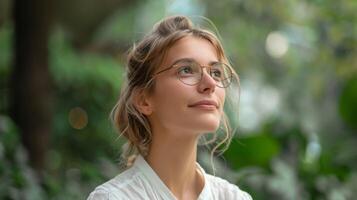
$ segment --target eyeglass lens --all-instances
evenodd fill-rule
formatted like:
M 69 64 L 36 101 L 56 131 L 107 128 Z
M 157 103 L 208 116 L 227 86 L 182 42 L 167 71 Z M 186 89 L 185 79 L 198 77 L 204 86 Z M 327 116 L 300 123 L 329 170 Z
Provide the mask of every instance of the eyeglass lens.
M 184 83 L 188 85 L 193 85 L 197 84 L 201 81 L 203 74 L 203 68 L 207 68 L 209 75 L 216 81 L 216 85 L 219 87 L 228 87 L 231 81 L 232 73 L 231 69 L 226 65 L 222 63 L 216 63 L 211 66 L 207 67 L 203 67 L 201 66 L 196 62 L 191 62 L 183 61 L 185 62 L 180 62 L 176 64 L 178 78 Z

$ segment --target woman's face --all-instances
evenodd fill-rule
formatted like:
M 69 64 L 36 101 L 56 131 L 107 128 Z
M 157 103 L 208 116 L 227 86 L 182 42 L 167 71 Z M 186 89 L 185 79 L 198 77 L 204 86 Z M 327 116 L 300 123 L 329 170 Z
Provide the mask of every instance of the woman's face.
M 178 68 L 173 67 L 169 70 L 163 72 L 157 75 L 155 79 L 156 83 L 153 92 L 148 98 L 151 112 L 148 116 L 153 131 L 158 130 L 170 133 L 197 135 L 203 133 L 212 132 L 216 131 L 219 126 L 220 121 L 223 111 L 223 107 L 225 99 L 225 89 L 216 86 L 216 82 L 209 74 L 206 68 L 203 69 L 203 73 L 201 81 L 195 85 L 188 85 L 183 83 L 177 76 Z M 186 36 L 175 43 L 168 51 L 164 59 L 162 64 L 157 71 L 167 68 L 179 60 L 184 59 L 194 60 L 202 66 L 207 66 L 211 63 L 219 61 L 216 50 L 207 40 L 191 36 Z

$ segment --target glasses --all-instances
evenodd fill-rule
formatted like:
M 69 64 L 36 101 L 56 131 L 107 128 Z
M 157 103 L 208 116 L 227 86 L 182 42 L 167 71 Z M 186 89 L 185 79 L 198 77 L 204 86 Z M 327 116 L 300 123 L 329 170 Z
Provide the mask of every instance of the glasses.
M 171 66 L 160 71 L 156 73 L 153 78 L 159 74 L 172 68 L 176 68 L 176 74 L 179 80 L 183 83 L 187 85 L 192 85 L 190 86 L 196 85 L 202 80 L 203 74 L 203 69 L 207 67 L 207 71 L 216 83 L 216 87 L 225 88 L 229 86 L 232 80 L 232 71 L 230 67 L 226 64 L 219 62 L 215 62 L 207 66 L 202 66 L 194 60 L 190 59 L 184 59 L 176 62 Z

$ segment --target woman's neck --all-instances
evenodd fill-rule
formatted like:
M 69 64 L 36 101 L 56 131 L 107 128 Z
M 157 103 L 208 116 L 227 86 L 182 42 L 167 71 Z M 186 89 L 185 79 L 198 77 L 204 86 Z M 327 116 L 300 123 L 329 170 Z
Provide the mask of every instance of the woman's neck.
M 183 138 L 173 138 L 172 135 L 166 134 L 164 135 L 152 134 L 158 136 L 153 138 L 149 152 L 146 158 L 147 161 L 152 168 L 164 183 L 176 197 L 178 199 L 196 199 L 203 188 L 204 184 L 204 177 L 198 172 L 196 164 L 197 152 L 197 137 Z

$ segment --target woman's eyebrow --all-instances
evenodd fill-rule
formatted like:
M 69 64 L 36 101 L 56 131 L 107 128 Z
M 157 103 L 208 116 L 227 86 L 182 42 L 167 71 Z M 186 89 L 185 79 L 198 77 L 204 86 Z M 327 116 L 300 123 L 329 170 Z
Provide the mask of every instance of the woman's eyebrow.
M 214 65 L 221 62 L 218 61 L 212 61 L 209 63 L 209 67 L 210 66 Z
M 172 66 L 180 62 L 196 62 L 195 59 L 191 58 L 181 58 L 179 59 L 174 61 L 173 64 L 170 65 Z
M 170 65 L 172 66 L 180 62 L 194 62 L 198 63 L 195 59 L 191 58 L 181 58 L 179 59 L 174 61 L 173 64 Z M 218 61 L 210 61 L 208 65 L 210 66 L 216 64 L 220 62 Z

